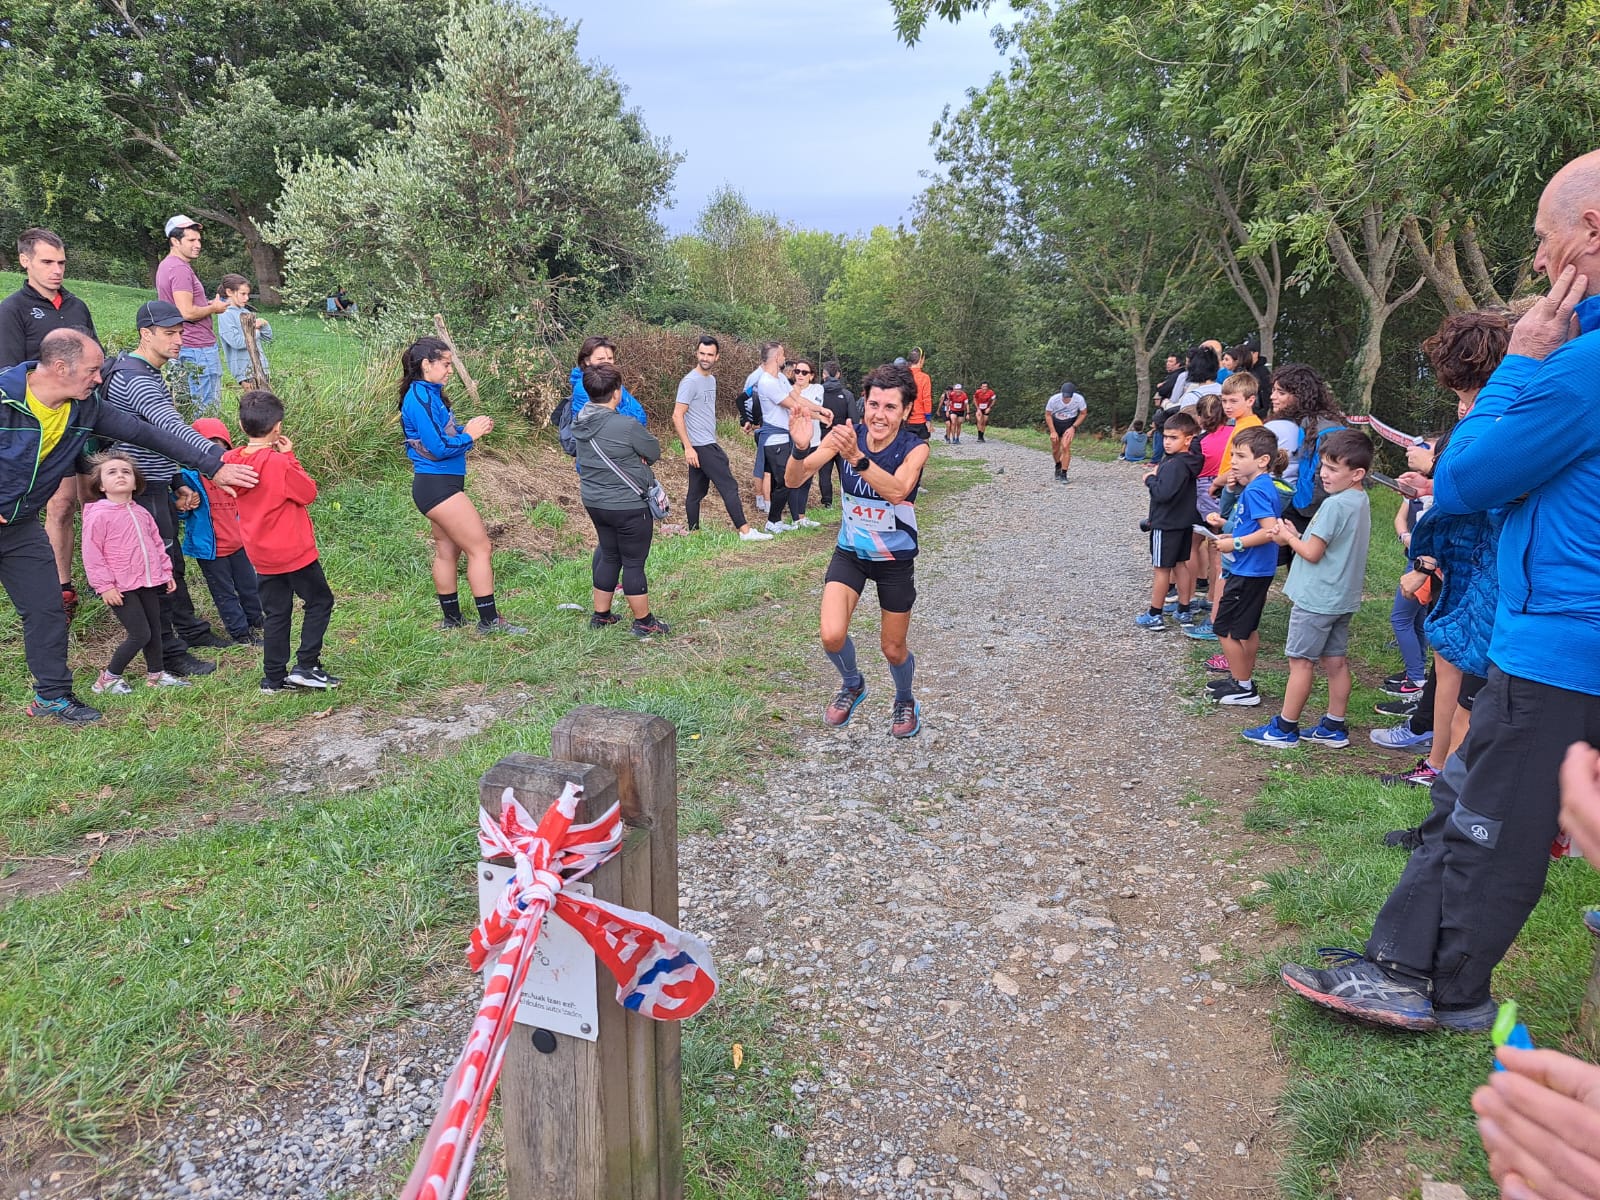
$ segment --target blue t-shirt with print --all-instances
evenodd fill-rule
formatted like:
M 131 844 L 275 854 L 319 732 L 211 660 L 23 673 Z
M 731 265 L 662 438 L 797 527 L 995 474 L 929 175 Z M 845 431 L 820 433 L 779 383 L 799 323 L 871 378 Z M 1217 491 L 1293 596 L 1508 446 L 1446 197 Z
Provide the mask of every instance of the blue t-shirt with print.
M 1245 537 L 1258 531 L 1265 521 L 1278 518 L 1281 514 L 1280 495 L 1270 476 L 1263 473 L 1252 479 L 1241 493 L 1224 531 L 1227 536 Z M 1272 577 L 1277 571 L 1279 551 L 1275 541 L 1227 553 L 1225 557 L 1229 575 L 1248 577 Z

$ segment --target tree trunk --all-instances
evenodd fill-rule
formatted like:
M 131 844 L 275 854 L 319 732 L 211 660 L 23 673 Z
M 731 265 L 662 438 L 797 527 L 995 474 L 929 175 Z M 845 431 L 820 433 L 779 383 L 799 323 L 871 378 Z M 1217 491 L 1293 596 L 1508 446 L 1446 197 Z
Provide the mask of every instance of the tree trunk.
M 1364 298 L 1359 340 L 1352 358 L 1345 411 L 1354 414 L 1370 413 L 1373 386 L 1382 361 L 1381 338 L 1390 308 L 1380 300 Z
M 275 306 L 281 304 L 283 279 L 281 250 L 275 246 L 262 240 L 254 226 L 246 223 L 254 236 L 246 235 L 245 240 L 255 278 L 255 287 L 262 303 Z
M 1275 327 L 1279 316 L 1281 303 L 1281 292 L 1273 289 L 1267 296 L 1266 312 L 1258 330 L 1260 360 L 1270 366 L 1275 363 Z
M 1136 323 L 1138 318 L 1136 312 L 1128 330 L 1132 346 L 1136 388 L 1134 419 L 1144 421 L 1148 414 L 1151 392 L 1151 362 L 1154 352 L 1148 340 L 1143 325 Z M 1113 410 L 1112 432 L 1114 437 L 1117 427 Z

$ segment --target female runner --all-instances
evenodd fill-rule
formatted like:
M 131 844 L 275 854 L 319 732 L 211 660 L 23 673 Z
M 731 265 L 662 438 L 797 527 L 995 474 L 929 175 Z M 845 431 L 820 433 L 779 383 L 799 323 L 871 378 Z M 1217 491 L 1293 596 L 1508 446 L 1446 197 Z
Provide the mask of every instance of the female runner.
M 915 661 L 906 644 L 911 610 L 915 600 L 914 562 L 919 544 L 914 502 L 929 452 L 928 444 L 904 425 L 917 396 L 917 382 L 907 367 L 884 365 L 869 373 L 863 382 L 864 422 L 859 428 L 849 421 L 832 429 L 813 447 L 813 419 L 829 420 L 825 408 L 796 408 L 791 418 L 792 455 L 785 473 L 788 487 L 800 487 L 837 456 L 841 461 L 843 524 L 826 575 L 820 615 L 820 634 L 824 651 L 841 675 L 841 688 L 824 711 L 824 723 L 836 727 L 846 724 L 867 692 L 848 627 L 868 579 L 875 583 L 881 612 L 880 645 L 896 687 L 890 733 L 897 738 L 914 737 L 920 730 L 920 710 L 912 691 Z

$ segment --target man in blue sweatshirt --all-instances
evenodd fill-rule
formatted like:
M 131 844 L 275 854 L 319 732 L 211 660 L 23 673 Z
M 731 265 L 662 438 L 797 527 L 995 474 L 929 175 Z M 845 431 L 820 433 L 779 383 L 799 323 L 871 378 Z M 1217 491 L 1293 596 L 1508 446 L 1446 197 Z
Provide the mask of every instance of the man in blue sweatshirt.
M 1487 682 L 1475 702 L 1469 736 L 1432 788 L 1433 810 L 1422 828 L 1422 841 L 1376 920 L 1364 952 L 1331 951 L 1321 967 L 1284 965 L 1283 982 L 1315 1003 L 1375 1023 L 1413 1030 L 1487 1031 L 1496 1018 L 1489 978 L 1541 897 L 1559 810 L 1558 773 L 1568 746 L 1579 741 L 1600 745 L 1600 559 L 1595 547 L 1595 497 L 1600 495 L 1600 151 L 1567 163 L 1544 190 L 1537 212 L 1535 269 L 1551 277 L 1551 291 L 1515 327 L 1508 354 L 1457 428 L 1435 469 L 1435 502 L 1443 512 L 1462 514 L 1509 506 L 1500 545 L 1498 603 Z

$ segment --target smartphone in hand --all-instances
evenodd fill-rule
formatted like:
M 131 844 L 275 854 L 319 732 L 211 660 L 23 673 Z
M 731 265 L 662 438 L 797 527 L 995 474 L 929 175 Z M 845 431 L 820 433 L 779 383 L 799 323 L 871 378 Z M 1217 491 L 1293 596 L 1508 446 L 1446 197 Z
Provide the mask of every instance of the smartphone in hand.
M 1375 471 L 1368 471 L 1368 478 L 1373 482 L 1395 491 L 1408 499 L 1415 499 L 1419 494 L 1417 489 L 1408 484 L 1402 483 L 1394 478 Z

